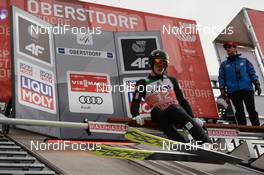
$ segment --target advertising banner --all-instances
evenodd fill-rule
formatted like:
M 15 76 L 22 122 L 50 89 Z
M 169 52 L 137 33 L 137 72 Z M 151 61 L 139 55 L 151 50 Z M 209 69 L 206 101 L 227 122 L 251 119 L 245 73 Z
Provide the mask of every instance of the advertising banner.
M 58 75 L 53 74 L 56 81 L 57 79 L 59 89 L 58 93 L 59 97 L 58 101 L 63 101 L 58 108 L 63 115 L 60 120 L 69 121 L 75 120 L 77 115 L 78 121 L 82 120 L 85 116 L 80 113 L 71 113 L 69 108 L 68 85 L 67 72 L 71 71 L 109 74 L 111 85 L 123 82 L 123 78 L 134 77 L 145 77 L 149 71 L 147 57 L 151 50 L 158 48 L 162 48 L 168 52 L 170 57 L 170 63 L 168 69 L 168 75 L 176 77 L 178 80 L 197 117 L 212 118 L 218 118 L 213 95 L 198 33 L 189 33 L 182 29 L 187 28 L 191 29 L 196 26 L 195 21 L 163 16 L 147 13 L 95 4 L 83 2 L 76 2 L 56 0 L 48 1 L 27 0 L 17 1 L 4 0 L 0 2 L 0 6 L 7 11 L 11 4 L 26 11 L 52 25 L 48 30 L 55 35 L 56 55 L 56 62 Z M 24 43 L 17 43 L 23 47 L 18 50 L 20 55 L 28 58 L 33 65 L 43 64 L 45 69 L 52 68 L 53 60 L 49 60 L 50 51 L 47 46 L 46 36 L 44 35 L 37 39 L 33 32 L 31 37 L 22 39 Z M 0 72 L 6 72 L 6 79 L 0 79 L 0 83 L 6 83 L 6 87 L 11 87 L 11 83 L 7 83 L 10 78 L 8 74 L 10 63 L 10 56 L 9 36 L 5 36 L 6 44 L 4 45 L 5 61 L 0 62 Z M 112 116 L 128 116 L 127 109 L 120 108 L 125 100 L 125 96 L 115 95 L 112 93 L 114 111 Z M 9 29 L 8 22 L 10 15 L 7 13 L 5 20 L 1 20 L 6 27 L 1 27 L 0 37 L 4 37 L 3 32 L 8 33 Z M 0 101 L 8 99 L 10 88 L 5 88 L 0 95 Z M 106 120 L 102 118 L 98 119 L 97 113 L 92 113 L 91 120 Z M 115 36 L 111 38 L 112 33 L 104 39 L 105 31 L 112 32 L 116 32 Z M 21 21 L 21 25 L 32 24 L 24 17 Z M 25 33 L 28 29 L 24 28 L 21 32 Z M 131 34 L 117 34 L 122 32 Z M 87 31 L 84 35 L 82 31 Z M 77 57 L 79 61 L 74 61 Z M 118 68 L 118 71 L 113 69 Z
M 0 3 L 0 16 L 1 14 L 0 23 L 0 72 L 0 101 L 3 102 L 8 103 L 10 99 L 11 95 L 12 86 L 11 81 L 11 74 L 10 53 L 10 26 L 8 14 L 8 2 L 7 4 L 2 1 Z
M 117 66 L 117 60 L 113 32 L 100 31 L 100 34 L 83 34 L 75 33 L 71 31 L 64 33 L 55 35 L 56 61 L 59 100 L 60 118 L 63 121 L 68 121 L 83 122 L 85 118 L 91 121 L 106 121 L 108 117 L 123 117 L 124 113 L 122 103 L 121 95 L 118 89 L 113 89 L 120 84 Z M 79 135 L 82 135 L 82 139 L 89 136 L 83 135 L 83 131 L 81 130 L 63 128 L 61 131 L 62 136 L 66 138 L 73 138 Z M 114 134 L 94 133 L 88 138 L 104 138 L 106 137 L 116 139 L 121 136 Z
M 255 33 L 262 52 L 263 55 L 264 53 L 264 36 L 263 32 L 264 24 L 264 12 L 252 10 L 248 9 L 247 12 L 248 14 L 253 27 L 253 29 Z
M 42 111 L 51 113 L 56 114 L 56 102 L 55 93 L 56 95 L 55 89 L 55 85 L 54 74 L 50 71 L 29 63 L 25 62 L 22 61 L 18 59 L 18 97 L 19 103 L 28 106 L 37 110 L 42 110 Z
M 13 61 L 13 79 L 14 91 L 13 100 L 14 114 L 16 118 L 38 119 L 43 120 L 58 121 L 59 119 L 57 90 L 56 83 L 57 80 L 54 53 L 53 33 L 40 33 L 36 29 L 45 28 L 51 25 L 19 9 L 15 7 L 12 7 L 12 33 L 13 39 L 12 43 Z M 17 127 L 54 136 L 59 136 L 59 128 L 47 128 L 27 126 L 17 126 Z
M 68 78 L 67 85 L 68 83 L 69 106 L 70 112 L 81 113 L 90 113 L 109 114 L 113 114 L 113 106 L 112 95 L 108 88 L 110 84 L 110 78 L 108 74 L 95 73 L 81 72 L 74 72 L 68 71 Z
M 54 63 L 51 62 L 52 52 L 49 50 L 54 49 L 50 47 L 50 46 L 52 42 L 51 37 L 52 33 L 46 32 L 42 32 L 41 34 L 41 28 L 46 28 L 46 26 L 39 23 L 35 23 L 31 22 L 31 19 L 26 17 L 19 14 L 15 17 L 15 22 L 19 27 L 18 31 L 19 30 L 16 34 L 18 39 L 17 48 L 17 52 L 22 55 L 33 60 L 50 66 L 54 66 Z
M 118 37 L 118 47 L 121 65 L 121 69 L 123 74 L 127 74 L 125 73 L 132 74 L 145 73 L 149 73 L 150 68 L 148 62 L 148 56 L 151 52 L 152 51 L 158 48 L 160 48 L 159 44 L 159 40 L 157 36 L 145 36 L 150 34 L 146 33 L 146 35 L 144 36 L 138 36 L 136 35 L 132 36 L 128 36 Z

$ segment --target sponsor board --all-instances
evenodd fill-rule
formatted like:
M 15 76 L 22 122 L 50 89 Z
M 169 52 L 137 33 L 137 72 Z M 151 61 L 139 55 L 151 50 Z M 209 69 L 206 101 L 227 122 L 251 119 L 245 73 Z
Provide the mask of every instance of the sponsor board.
M 219 129 L 207 128 L 208 135 L 211 137 L 222 138 L 234 138 L 238 136 L 238 131 L 234 129 Z
M 113 59 L 114 57 L 114 53 L 105 51 L 90 50 L 74 48 L 70 48 L 58 47 L 57 49 L 57 53 L 60 54 L 72 56 L 78 56 L 92 58 L 98 58 Z
M 107 88 L 110 84 L 110 78 L 108 74 L 99 73 L 85 72 L 68 71 L 67 74 L 68 95 L 69 99 L 69 106 L 70 112 L 77 113 L 96 113 L 109 114 L 113 114 L 113 105 L 112 94 Z
M 16 13 L 15 17 L 17 29 L 16 27 L 16 35 L 18 42 L 16 42 L 17 44 L 17 52 L 22 55 L 26 57 L 44 64 L 49 66 L 53 66 L 53 58 L 52 43 L 53 41 L 52 34 L 46 31 L 45 30 L 46 26 L 42 26 L 44 25 L 36 21 L 20 14 Z
M 133 74 L 140 73 L 148 73 L 150 69 L 150 67 L 148 61 L 148 57 L 151 52 L 152 51 L 156 49 L 160 48 L 157 36 L 127 36 L 125 37 L 121 36 L 123 37 L 118 37 L 118 42 L 119 52 L 121 64 L 121 69 L 123 73 L 129 73 Z
M 165 43 L 164 48 L 169 54 L 172 59 L 168 72 L 171 75 L 175 75 L 181 80 L 190 80 L 189 74 L 184 72 L 193 70 L 191 80 L 196 82 L 198 87 L 207 90 L 211 89 L 210 83 L 208 80 L 208 73 L 206 67 L 198 33 L 195 40 L 194 36 L 184 35 L 177 37 L 162 33 L 162 24 L 166 26 L 171 25 L 180 28 L 181 26 L 179 22 L 183 24 L 182 26 L 191 24 L 196 22 L 189 20 L 185 20 L 177 18 L 172 18 L 159 15 L 105 6 L 92 3 L 74 2 L 58 2 L 30 0 L 23 0 L 21 1 L 12 1 L 12 5 L 19 7 L 26 11 L 51 24 L 58 25 L 58 24 L 72 27 L 76 26 L 99 27 L 104 31 L 120 31 L 124 32 L 139 31 L 160 31 L 163 43 Z M 199 106 L 195 112 L 197 116 L 202 117 L 216 118 L 218 117 L 213 97 L 212 96 L 204 106 L 203 99 L 195 97 L 191 97 L 195 103 L 191 103 L 192 107 Z M 7 95 L 10 99 L 10 89 L 11 85 L 10 66 L 6 67 L 3 67 L 0 73 L 2 79 L 0 83 L 3 88 L 0 91 L 2 91 L 0 98 L 4 99 Z M 147 65 L 146 58 L 141 58 L 129 64 L 134 63 L 132 68 L 139 67 L 143 67 Z M 9 36 L 10 30 L 9 25 L 5 25 L 0 26 L 0 33 L 5 38 L 4 36 Z M 10 3 L 5 3 L 3 0 L 0 5 L 7 16 L 4 21 L 9 21 L 8 19 L 11 15 L 7 13 Z M 140 42 L 133 46 L 134 50 L 139 51 L 144 44 L 144 42 Z M 36 45 L 34 50 L 32 44 L 30 48 L 36 54 L 38 50 Z M 181 52 L 175 52 L 175 47 L 178 47 L 179 44 Z M 184 57 L 192 55 L 194 59 L 188 57 L 187 59 Z M 78 43 L 75 44 L 84 44 L 85 40 Z M 7 37 L 7 45 L 9 45 L 9 41 Z M 186 65 L 190 65 L 188 68 L 184 68 Z M 162 23 L 156 23 L 156 21 L 160 21 Z M 123 65 L 119 69 L 124 69 Z M 96 44 L 94 40 L 92 44 Z M 195 56 L 200 54 L 200 57 Z M 6 47 L 8 51 L 10 49 Z
M 125 99 L 125 104 L 128 118 L 132 118 L 132 116 L 130 110 L 131 105 L 134 93 L 134 91 L 136 83 L 137 80 L 145 78 L 146 77 L 130 77 L 128 78 L 124 78 L 123 81 L 124 84 L 127 89 L 124 93 Z M 139 112 L 141 116 L 145 116 L 146 117 L 150 116 L 151 109 L 150 108 L 147 104 L 143 98 L 142 101 L 140 104 Z
M 139 25 L 139 20 L 138 16 L 133 14 L 125 15 L 119 13 L 119 11 L 111 10 L 112 11 L 107 10 L 94 8 L 96 4 L 92 4 L 84 5 L 83 2 L 71 1 L 74 3 L 66 2 L 47 2 L 35 0 L 28 0 L 22 4 L 26 7 L 25 9 L 29 12 L 35 15 L 42 19 L 54 24 L 61 23 L 69 23 L 70 21 L 74 21 L 79 24 L 83 25 L 85 23 L 94 23 L 98 25 L 113 27 L 114 29 L 118 28 L 125 29 L 137 29 Z
M 56 114 L 56 95 L 54 78 L 54 74 L 50 71 L 37 66 L 22 60 L 18 59 L 17 63 L 18 73 L 18 100 L 20 104 L 39 110 L 40 110 L 51 113 Z

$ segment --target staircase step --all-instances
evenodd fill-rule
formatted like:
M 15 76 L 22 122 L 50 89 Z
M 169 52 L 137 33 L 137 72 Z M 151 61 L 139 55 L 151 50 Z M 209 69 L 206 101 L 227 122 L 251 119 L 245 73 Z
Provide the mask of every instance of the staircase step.
M 16 171 L 10 170 L 8 171 L 0 171 L 0 175 L 55 175 L 55 172 L 51 171 Z
M 17 146 L 15 146 L 9 145 L 11 146 L 7 145 L 0 145 L 0 151 L 7 150 L 11 150 L 9 151 L 14 150 L 21 150 L 21 147 Z
M 36 160 L 36 158 L 32 157 L 0 157 L 0 163 L 34 163 Z
M 0 163 L 0 171 L 3 170 L 24 170 L 28 171 L 31 170 L 39 171 L 43 170 L 45 166 L 44 165 L 44 164 L 35 163 L 33 164 L 27 164 L 11 163 Z
M 27 154 L 27 152 L 23 151 L 0 151 L 0 157 L 16 157 L 20 156 L 21 157 L 25 157 Z

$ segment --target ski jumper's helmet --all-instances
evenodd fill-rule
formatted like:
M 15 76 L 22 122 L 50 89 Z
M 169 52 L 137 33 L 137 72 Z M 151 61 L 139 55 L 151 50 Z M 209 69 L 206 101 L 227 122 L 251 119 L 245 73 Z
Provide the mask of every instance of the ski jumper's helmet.
M 167 66 L 169 62 L 169 57 L 167 53 L 165 51 L 157 49 L 158 50 L 154 50 L 150 53 L 149 58 L 149 64 L 151 68 L 152 69 L 153 69 L 155 61 L 162 61 L 166 63 Z M 165 70 L 167 68 L 166 66 Z

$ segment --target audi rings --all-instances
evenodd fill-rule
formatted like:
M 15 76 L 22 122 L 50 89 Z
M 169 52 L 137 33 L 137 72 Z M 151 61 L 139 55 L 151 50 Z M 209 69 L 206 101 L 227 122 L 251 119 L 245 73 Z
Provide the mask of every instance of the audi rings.
M 79 102 L 82 104 L 96 104 L 101 105 L 103 103 L 103 99 L 101 97 L 97 96 L 80 96 L 79 98 Z

